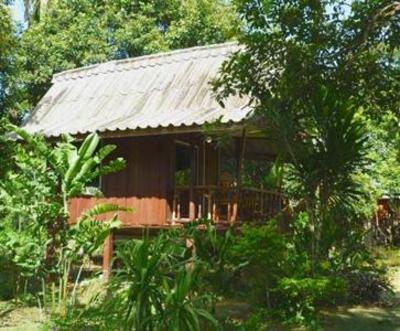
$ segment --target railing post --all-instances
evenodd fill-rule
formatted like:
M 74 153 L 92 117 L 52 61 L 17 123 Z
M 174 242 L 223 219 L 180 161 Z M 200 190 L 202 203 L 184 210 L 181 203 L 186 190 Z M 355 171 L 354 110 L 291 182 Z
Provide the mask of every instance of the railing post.
M 238 209 L 238 204 L 239 196 L 238 196 L 240 191 L 238 189 L 236 193 L 235 193 L 233 202 L 232 206 L 232 210 L 231 217 L 229 219 L 230 223 L 232 224 L 236 222 L 237 221 Z
M 212 199 L 211 190 L 208 190 L 206 197 L 207 201 L 207 218 L 210 220 L 212 220 L 213 211 L 212 208 Z
M 213 222 L 217 221 L 217 209 L 216 204 L 217 203 L 213 202 L 212 209 L 212 221 L 215 221 Z
M 198 206 L 198 217 L 197 215 L 198 219 L 200 219 L 202 218 L 202 205 L 201 202 Z
M 176 213 L 177 205 L 177 198 L 176 193 L 174 190 L 173 198 L 172 215 L 172 224 L 175 225 L 175 222 L 177 217 Z
M 178 221 L 180 220 L 181 216 L 181 207 L 180 196 L 178 196 L 177 201 L 177 208 L 176 217 Z
M 195 218 L 195 209 L 194 194 L 193 187 L 191 186 L 189 194 L 189 218 L 190 220 L 194 220 Z
M 230 200 L 227 205 L 227 220 L 230 224 L 232 221 L 232 205 Z

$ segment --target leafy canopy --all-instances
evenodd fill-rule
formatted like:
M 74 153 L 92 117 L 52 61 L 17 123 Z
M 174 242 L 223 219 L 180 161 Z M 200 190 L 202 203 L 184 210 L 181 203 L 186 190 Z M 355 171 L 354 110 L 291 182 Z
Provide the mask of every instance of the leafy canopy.
M 399 109 L 399 97 L 400 69 L 398 65 L 398 56 L 400 37 L 399 5 L 392 1 L 339 1 L 324 0 L 248 1 L 236 0 L 236 4 L 244 26 L 237 39 L 245 46 L 223 65 L 220 78 L 215 84 L 221 103 L 227 95 L 238 93 L 249 95 L 257 113 L 269 121 L 268 132 L 278 139 L 286 155 L 286 159 L 292 164 L 304 189 L 302 193 L 314 199 L 315 193 L 325 206 L 337 200 L 344 204 L 357 193 L 352 184 L 355 174 L 366 169 L 366 143 L 367 135 L 363 118 L 381 118 L 382 112 L 393 112 Z
M 266 123 L 265 132 L 276 139 L 285 160 L 289 165 L 285 180 L 293 189 L 292 199 L 297 210 L 306 210 L 310 217 L 310 227 L 312 231 L 312 253 L 314 270 L 319 254 L 327 253 L 333 237 L 341 241 L 340 233 L 360 218 L 368 216 L 360 213 L 367 210 L 360 201 L 370 201 L 364 177 L 360 174 L 370 170 L 371 164 L 368 141 L 371 136 L 366 130 L 366 119 L 381 121 L 383 113 L 397 113 L 400 105 L 400 69 L 399 64 L 400 26 L 400 7 L 397 1 L 385 0 L 355 0 L 350 2 L 343 0 L 235 0 L 243 26 L 238 38 L 243 47 L 223 65 L 219 79 L 213 84 L 222 105 L 224 98 L 232 94 L 248 95 L 257 115 Z M 330 242 L 321 251 L 319 245 Z
M 15 55 L 17 43 L 17 38 L 15 34 L 15 28 L 12 21 L 10 10 L 1 0 L 0 3 L 0 117 L 4 114 L 5 110 L 10 106 L 10 87 L 13 76 L 16 72 L 15 63 Z

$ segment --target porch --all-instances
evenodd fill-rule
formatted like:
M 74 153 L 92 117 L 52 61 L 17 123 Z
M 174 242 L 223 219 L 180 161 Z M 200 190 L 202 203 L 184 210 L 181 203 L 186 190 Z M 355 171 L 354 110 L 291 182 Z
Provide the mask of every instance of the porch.
M 133 213 L 119 212 L 122 228 L 159 227 L 163 228 L 199 219 L 206 218 L 222 225 L 232 225 L 236 223 L 265 221 L 279 213 L 285 204 L 279 182 L 272 183 L 265 179 L 276 159 L 277 152 L 273 142 L 265 138 L 252 136 L 242 129 L 229 131 L 229 140 L 222 145 L 217 137 L 208 137 L 199 132 L 170 135 L 114 138 L 105 140 L 117 146 L 113 157 L 123 157 L 127 162 L 126 168 L 120 172 L 103 176 L 97 185 L 104 195 L 101 199 L 84 195 L 70 200 L 70 212 L 72 224 L 86 210 L 99 203 L 111 203 L 134 209 Z M 113 215 L 104 215 L 104 220 Z
M 277 191 L 267 190 L 262 188 L 248 187 L 239 188 L 237 187 L 226 187 L 215 185 L 196 185 L 192 186 L 176 186 L 173 191 L 173 198 L 171 224 L 186 222 L 205 218 L 216 223 L 224 223 L 233 224 L 239 221 L 243 222 L 250 221 L 262 221 L 274 216 L 282 210 L 283 204 L 283 197 L 281 193 Z

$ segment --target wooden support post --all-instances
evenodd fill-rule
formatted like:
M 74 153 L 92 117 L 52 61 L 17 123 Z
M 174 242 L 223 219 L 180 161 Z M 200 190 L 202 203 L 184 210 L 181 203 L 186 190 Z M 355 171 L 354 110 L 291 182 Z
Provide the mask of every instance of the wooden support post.
M 241 190 L 242 184 L 242 178 L 244 170 L 245 147 L 246 145 L 246 130 L 247 129 L 243 128 L 242 133 L 242 135 L 240 143 L 240 149 L 238 157 L 237 182 L 237 191 L 235 194 L 234 200 L 232 208 L 232 215 L 230 221 L 232 223 L 236 222 L 238 218 L 238 204 L 240 197 Z
M 189 218 L 190 220 L 194 220 L 196 218 L 195 213 L 195 202 L 194 191 L 195 171 L 195 149 L 191 144 L 191 157 L 190 161 L 191 171 L 190 185 L 189 192 Z
M 110 280 L 113 255 L 114 237 L 113 233 L 111 233 L 106 239 L 104 243 L 103 254 L 103 276 L 106 281 Z
M 241 139 L 236 141 L 236 153 L 237 170 L 236 168 L 237 176 L 237 184 L 239 188 L 241 185 L 242 178 L 244 167 L 245 148 L 246 142 L 246 132 L 245 128 L 243 128 L 242 133 Z

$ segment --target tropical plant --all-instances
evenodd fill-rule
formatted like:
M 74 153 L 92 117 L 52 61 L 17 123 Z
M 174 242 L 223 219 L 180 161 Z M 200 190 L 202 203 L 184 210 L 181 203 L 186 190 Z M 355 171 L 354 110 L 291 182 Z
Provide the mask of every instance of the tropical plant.
M 379 120 L 382 113 L 398 109 L 399 96 L 398 79 L 400 72 L 397 64 L 400 42 L 396 3 L 392 1 L 352 1 L 350 5 L 342 1 L 333 2 L 328 0 L 316 1 L 247 1 L 237 0 L 236 4 L 243 26 L 238 38 L 243 47 L 222 66 L 220 78 L 215 82 L 214 87 L 222 104 L 225 97 L 232 94 L 248 95 L 256 113 L 268 123 L 265 133 L 275 137 L 289 169 L 286 174 L 286 180 L 294 189 L 293 203 L 298 204 L 298 210 L 307 210 L 313 235 L 311 239 L 313 246 L 313 267 L 315 268 L 320 256 L 327 254 L 328 248 L 321 246 L 323 234 L 333 223 L 342 228 L 349 225 L 355 214 L 357 219 L 361 218 L 358 199 L 371 200 L 365 193 L 366 185 L 360 185 L 362 179 L 359 173 L 368 169 L 365 116 Z
M 40 285 L 41 279 L 51 280 L 57 284 L 59 296 L 65 303 L 64 297 L 69 299 L 68 283 L 74 267 L 79 268 L 74 288 L 80 280 L 83 265 L 95 250 L 99 248 L 110 231 L 118 225 L 115 217 L 109 222 L 98 222 L 100 215 L 116 213 L 122 210 L 129 211 L 131 210 L 110 204 L 99 205 L 81 215 L 74 227 L 69 226 L 68 199 L 87 191 L 86 187 L 94 178 L 122 168 L 125 162 L 121 159 L 114 159 L 105 164 L 104 159 L 114 150 L 114 146 L 109 145 L 98 148 L 99 138 L 95 133 L 86 138 L 78 149 L 72 138 L 66 137 L 53 148 L 41 137 L 33 137 L 21 129 L 8 125 L 24 140 L 26 144 L 15 144 L 14 155 L 12 161 L 15 166 L 5 174 L 0 186 L 0 213 L 2 217 L 0 243 L 0 250 L 7 252 L 1 262 L 4 267 L 9 265 L 9 270 L 14 270 L 14 294 L 29 291 L 36 292 L 45 287 Z
M 20 298 L 29 302 L 32 298 L 30 294 L 36 291 L 40 285 L 40 279 L 44 274 L 42 261 L 44 260 L 44 249 L 43 251 L 45 233 L 40 234 L 40 231 L 34 231 L 33 226 L 24 230 L 17 229 L 3 221 L 0 225 L 0 281 L 1 279 L 0 296 L 1 299 L 9 299 Z
M 166 281 L 164 288 L 166 294 L 164 310 L 158 321 L 158 330 L 166 330 L 170 331 L 181 330 L 188 330 L 199 331 L 208 329 L 207 325 L 214 330 L 220 329 L 219 324 L 215 318 L 205 307 L 209 306 L 212 298 L 209 294 L 201 295 L 194 295 L 193 290 L 196 286 L 200 273 L 197 269 L 191 270 L 181 269 L 176 273 L 174 282 L 171 287 Z
M 105 239 L 109 236 L 112 231 L 119 227 L 120 223 L 115 215 L 110 221 L 99 221 L 94 217 L 112 212 L 122 211 L 129 211 L 128 209 L 113 205 L 103 204 L 105 205 L 98 205 L 92 209 L 84 213 L 82 217 L 78 219 L 77 224 L 70 228 L 66 234 L 66 245 L 62 247 L 58 253 L 57 260 L 58 278 L 49 284 L 43 284 L 41 296 L 42 301 L 41 306 L 45 308 L 49 308 L 49 311 L 58 318 L 64 318 L 69 312 L 69 310 L 74 309 L 77 304 L 77 291 L 84 266 L 89 263 L 95 252 L 102 247 Z M 71 287 L 71 276 L 73 280 Z
M 96 133 L 89 134 L 82 143 L 79 149 L 73 144 L 74 139 L 68 135 L 64 136 L 64 140 L 58 143 L 56 148 L 51 149 L 43 139 L 32 136 L 22 129 L 14 126 L 10 127 L 41 156 L 48 162 L 49 167 L 53 169 L 60 178 L 60 191 L 62 198 L 64 212 L 68 214 L 68 199 L 78 195 L 84 193 L 86 186 L 97 177 L 121 170 L 125 165 L 125 161 L 121 158 L 114 159 L 105 164 L 104 161 L 116 147 L 115 145 L 106 145 L 98 149 L 100 138 Z
M 66 244 L 66 230 L 68 226 L 67 222 L 69 217 L 68 208 L 68 200 L 73 197 L 84 193 L 86 187 L 93 179 L 106 174 L 120 170 L 125 166 L 125 162 L 121 157 L 104 164 L 104 161 L 111 152 L 115 149 L 115 145 L 107 145 L 102 147 L 97 150 L 100 140 L 97 134 L 93 133 L 86 137 L 79 149 L 73 144 L 73 139 L 67 135 L 53 150 L 41 137 L 33 137 L 22 129 L 16 127 L 12 127 L 15 132 L 27 143 L 35 154 L 44 160 L 43 166 L 45 171 L 53 174 L 52 197 L 52 203 L 58 204 L 57 218 L 45 220 L 51 240 L 48 246 L 47 255 L 48 264 L 54 265 L 54 258 L 57 248 Z
M 60 207 L 59 203 L 51 199 L 55 190 L 55 177 L 53 172 L 46 170 L 45 161 L 24 148 L 21 144 L 12 144 L 15 154 L 11 160 L 11 165 L 2 178 L 0 186 L 0 208 L 1 222 L 0 249 L 5 252 L 3 256 L 0 272 L 14 269 L 15 275 L 12 288 L 15 296 L 26 289 L 31 290 L 37 288 L 38 282 L 47 272 L 45 263 L 46 248 L 49 244 L 48 221 L 57 219 Z M 31 249 L 26 250 L 28 242 Z
M 214 330 L 219 329 L 219 324 L 210 311 L 214 297 L 205 291 L 200 283 L 203 275 L 203 266 L 189 251 L 187 245 L 187 231 L 178 231 L 171 233 L 162 233 L 152 239 L 146 232 L 141 239 L 130 240 L 117 246 L 115 262 L 115 271 L 107 289 L 107 293 L 94 298 L 92 304 L 77 317 L 70 319 L 74 325 L 94 325 L 101 330 L 117 329 L 128 330 L 179 330 L 183 331 L 198 330 Z M 70 329 L 72 324 L 66 325 L 65 321 L 56 324 L 63 325 L 66 329 Z
M 193 238 L 194 256 L 207 266 L 208 272 L 208 277 L 211 277 L 210 281 L 210 285 L 214 285 L 216 290 L 218 288 L 222 289 L 225 283 L 224 276 L 226 276 L 226 272 L 225 268 L 228 262 L 229 254 L 233 241 L 233 235 L 229 229 L 221 233 L 211 221 L 207 220 L 200 220 L 188 225 L 186 230 L 188 238 Z M 205 227 L 199 232 L 199 225 Z
M 278 288 L 281 298 L 281 307 L 282 319 L 288 324 L 293 323 L 298 325 L 301 324 L 314 327 L 317 325 L 316 313 L 317 305 L 322 303 L 326 305 L 329 304 L 334 305 L 341 302 L 345 295 L 346 287 L 346 282 L 343 278 L 325 277 L 316 277 L 312 278 L 303 278 L 299 279 L 293 278 L 283 278 L 279 280 Z
M 349 228 L 348 222 L 355 221 L 360 200 L 364 199 L 368 196 L 363 191 L 362 183 L 357 178 L 358 173 L 367 170 L 367 135 L 363 123 L 357 119 L 357 109 L 353 109 L 350 101 L 337 100 L 337 96 L 326 91 L 321 91 L 322 95 L 314 98 L 314 104 L 311 108 L 310 115 L 307 120 L 311 122 L 301 129 L 303 136 L 299 139 L 294 136 L 285 138 L 291 140 L 291 147 L 289 151 L 293 171 L 291 179 L 298 183 L 297 190 L 297 201 L 304 206 L 308 213 L 312 232 L 311 240 L 314 262 L 320 254 L 326 254 L 329 246 L 320 246 L 333 243 L 331 238 L 338 239 L 334 232 L 329 231 L 333 226 Z
M 121 260 L 124 266 L 115 277 L 115 281 L 122 281 L 127 280 L 128 289 L 125 294 L 124 298 L 125 306 L 123 313 L 124 330 L 151 330 L 155 327 L 152 317 L 154 311 L 160 312 L 163 308 L 162 289 L 160 286 L 163 282 L 163 275 L 161 272 L 161 265 L 166 262 L 168 255 L 162 248 L 162 243 L 152 244 L 148 237 L 143 240 L 137 240 L 129 242 L 125 247 L 117 251 L 117 258 Z

